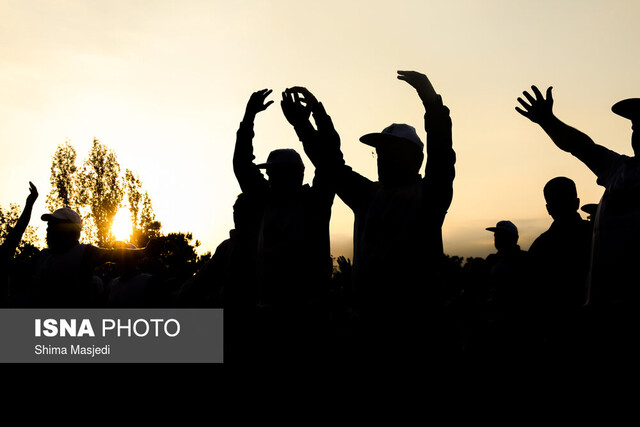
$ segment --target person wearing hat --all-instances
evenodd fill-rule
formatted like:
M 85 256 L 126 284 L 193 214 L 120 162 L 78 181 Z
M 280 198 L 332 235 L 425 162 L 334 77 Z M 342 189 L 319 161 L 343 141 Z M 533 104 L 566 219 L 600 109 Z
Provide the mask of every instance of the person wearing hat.
M 518 246 L 519 232 L 514 223 L 508 220 L 501 220 L 494 226 L 485 229 L 494 233 L 494 244 L 497 252 L 489 255 L 486 259 L 487 268 L 489 273 L 489 297 L 487 303 L 487 314 L 489 322 L 488 348 L 499 353 L 506 351 L 511 354 L 524 355 L 523 350 L 532 348 L 534 334 L 534 312 L 536 303 L 529 279 L 530 266 L 528 253 Z
M 452 199 L 455 156 L 452 146 L 451 122 L 449 111 L 433 88 L 426 75 L 413 71 L 398 71 L 398 79 L 406 82 L 416 90 L 425 108 L 425 123 L 428 157 L 423 177 L 419 174 L 424 158 L 424 144 L 414 128 L 408 124 L 394 123 L 379 132 L 366 134 L 360 138 L 361 142 L 374 148 L 377 154 L 378 180 L 374 181 L 359 174 L 346 165 L 340 147 L 340 138 L 322 104 L 306 88 L 294 87 L 283 92 L 282 107 L 285 115 L 293 126 L 307 154 L 319 173 L 327 174 L 340 198 L 351 208 L 355 216 L 354 239 L 353 280 L 364 341 L 364 353 L 370 356 L 410 357 L 433 356 L 444 347 L 437 344 L 443 329 L 435 326 L 441 319 L 437 314 L 442 309 L 443 282 L 439 268 L 444 258 L 441 228 Z M 317 129 L 312 126 L 308 118 L 312 112 Z M 380 353 L 380 342 L 384 348 L 384 354 Z
M 4 240 L 0 246 L 0 307 L 6 307 L 8 303 L 9 292 L 8 285 L 10 264 L 22 239 L 22 237 L 30 221 L 32 212 L 33 206 L 38 196 L 38 192 L 36 186 L 31 182 L 29 182 L 29 194 L 26 200 L 25 206 L 16 224 L 8 231 Z
M 575 182 L 567 177 L 555 177 L 546 183 L 543 190 L 547 210 L 553 221 L 549 229 L 534 240 L 528 251 L 532 262 L 536 293 L 540 302 L 540 315 L 544 322 L 544 332 L 550 352 L 558 353 L 575 349 L 575 343 L 586 294 L 586 284 L 589 268 L 592 234 L 591 223 L 581 218 L 578 209 L 580 205 Z
M 79 243 L 82 230 L 82 221 L 80 215 L 68 206 L 40 216 L 47 224 L 46 239 L 47 247 L 39 253 L 34 276 L 34 287 L 33 304 L 39 307 L 58 308 L 88 308 L 102 305 L 102 289 L 97 289 L 93 285 L 95 268 L 107 262 L 121 263 L 140 258 L 157 253 L 159 242 L 152 239 L 145 249 L 128 249 L 124 248 L 112 249 L 99 248 L 92 245 Z
M 294 149 L 284 148 L 271 151 L 265 163 L 255 164 L 253 151 L 254 123 L 257 114 L 267 109 L 273 102 L 266 99 L 273 91 L 265 89 L 252 94 L 247 104 L 244 117 L 238 130 L 233 160 L 234 172 L 243 193 L 260 210 L 256 254 L 257 282 L 259 306 L 265 308 L 264 312 L 276 313 L 272 318 L 287 319 L 288 325 L 274 325 L 271 331 L 290 330 L 293 325 L 301 329 L 316 321 L 324 315 L 318 312 L 326 306 L 332 269 L 330 250 L 329 225 L 333 201 L 335 194 L 320 174 L 316 173 L 312 185 L 303 184 L 305 168 L 300 155 Z M 274 337 L 274 341 L 282 339 L 292 341 L 283 337 Z M 311 332 L 313 326 L 306 329 Z
M 587 288 L 587 305 L 602 313 L 604 322 L 612 321 L 619 326 L 628 325 L 623 329 L 610 325 L 612 329 L 622 331 L 630 325 L 640 325 L 640 288 L 636 263 L 640 256 L 640 169 L 640 134 L 637 129 L 640 124 L 640 97 L 621 100 L 612 106 L 612 112 L 631 121 L 632 127 L 631 145 L 635 156 L 622 155 L 595 143 L 589 136 L 564 123 L 553 114 L 552 87 L 547 88 L 546 99 L 536 86 L 532 86 L 533 95 L 523 91 L 525 99 L 517 98 L 523 108 L 515 107 L 518 112 L 540 126 L 559 148 L 572 154 L 584 163 L 597 177 L 597 183 L 605 188 L 595 218 L 590 270 Z M 628 341 L 619 334 L 619 341 Z

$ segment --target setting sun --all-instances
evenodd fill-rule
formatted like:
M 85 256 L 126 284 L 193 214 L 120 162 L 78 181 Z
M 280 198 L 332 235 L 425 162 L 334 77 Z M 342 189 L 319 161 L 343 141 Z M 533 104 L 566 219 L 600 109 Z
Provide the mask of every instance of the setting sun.
M 117 241 L 123 241 L 128 242 L 132 233 L 132 227 L 131 220 L 129 215 L 129 211 L 125 208 L 121 208 L 117 213 L 114 219 L 112 226 L 112 232 L 114 236 Z

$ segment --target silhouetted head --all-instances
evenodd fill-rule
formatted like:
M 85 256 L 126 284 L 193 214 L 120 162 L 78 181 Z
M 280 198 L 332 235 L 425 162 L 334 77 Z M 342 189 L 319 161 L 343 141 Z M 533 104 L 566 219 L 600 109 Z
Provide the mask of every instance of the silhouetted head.
M 630 98 L 618 102 L 612 106 L 612 111 L 617 114 L 632 121 L 632 134 L 631 143 L 635 157 L 640 157 L 640 98 Z
M 417 134 L 415 128 L 406 124 L 392 124 L 379 133 L 373 133 L 362 136 L 359 141 L 376 148 L 378 168 L 378 178 L 381 183 L 386 184 L 402 184 L 410 182 L 414 180 L 418 174 L 424 158 L 423 150 L 424 145 Z
M 45 214 L 41 216 L 42 220 L 48 222 L 46 239 L 48 247 L 55 251 L 63 251 L 72 247 L 78 243 L 82 228 L 82 221 L 78 213 L 69 208 L 65 207 L 57 210 L 52 213 Z
M 543 191 L 546 202 L 546 207 L 548 212 L 554 220 L 563 217 L 571 215 L 575 215 L 579 207 L 580 201 L 577 195 L 576 185 L 573 180 L 565 177 L 556 177 L 547 182 Z
M 277 149 L 270 153 L 266 163 L 259 164 L 258 168 L 265 169 L 269 180 L 270 187 L 277 192 L 285 192 L 294 191 L 302 186 L 304 174 L 304 165 L 300 156 L 294 149 Z
M 498 222 L 495 227 L 489 227 L 485 229 L 488 231 L 494 232 L 494 242 L 495 246 L 498 251 L 508 250 L 517 246 L 519 236 L 517 227 L 512 222 L 507 220 L 503 220 Z
M 237 230 L 249 231 L 256 227 L 260 216 L 261 212 L 257 205 L 253 202 L 252 198 L 241 192 L 238 196 L 233 206 L 233 216 L 235 228 Z

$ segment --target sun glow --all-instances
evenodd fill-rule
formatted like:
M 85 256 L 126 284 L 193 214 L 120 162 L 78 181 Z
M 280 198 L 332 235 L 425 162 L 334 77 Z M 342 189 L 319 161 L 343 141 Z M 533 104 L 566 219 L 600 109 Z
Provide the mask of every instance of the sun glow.
M 124 208 L 119 209 L 114 218 L 112 225 L 112 232 L 116 240 L 128 242 L 132 233 L 132 225 L 131 220 L 128 209 Z

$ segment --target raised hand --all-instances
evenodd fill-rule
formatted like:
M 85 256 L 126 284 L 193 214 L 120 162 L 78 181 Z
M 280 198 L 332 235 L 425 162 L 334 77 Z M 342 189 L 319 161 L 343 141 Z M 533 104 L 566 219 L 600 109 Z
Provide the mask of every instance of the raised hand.
M 398 71 L 398 79 L 406 82 L 412 86 L 416 90 L 426 108 L 436 102 L 436 92 L 426 75 L 415 71 Z
M 535 96 L 535 98 L 525 90 L 523 93 L 529 103 L 525 102 L 522 98 L 518 97 L 517 100 L 522 106 L 524 110 L 518 107 L 514 107 L 518 112 L 532 121 L 532 122 L 540 124 L 553 117 L 552 107 L 553 107 L 552 87 L 549 87 L 546 91 L 546 100 L 537 87 L 534 84 L 531 88 Z
M 339 256 L 337 259 L 337 263 L 339 267 L 341 272 L 345 274 L 350 274 L 352 267 L 351 260 L 348 258 L 343 257 L 345 256 Z
M 247 104 L 246 111 L 246 115 L 250 115 L 254 116 L 258 113 L 267 109 L 274 101 L 269 101 L 265 103 L 267 97 L 272 93 L 272 89 L 264 89 L 255 92 L 252 94 Z
M 32 206 L 35 202 L 38 197 L 38 192 L 36 187 L 30 180 L 29 183 L 30 189 L 29 187 L 30 193 L 28 197 L 27 196 L 26 204 Z
M 298 86 L 287 88 L 282 94 L 281 107 L 286 118 L 292 126 L 307 122 L 313 109 L 317 106 L 318 102 L 314 95 L 307 89 L 299 86 Z

